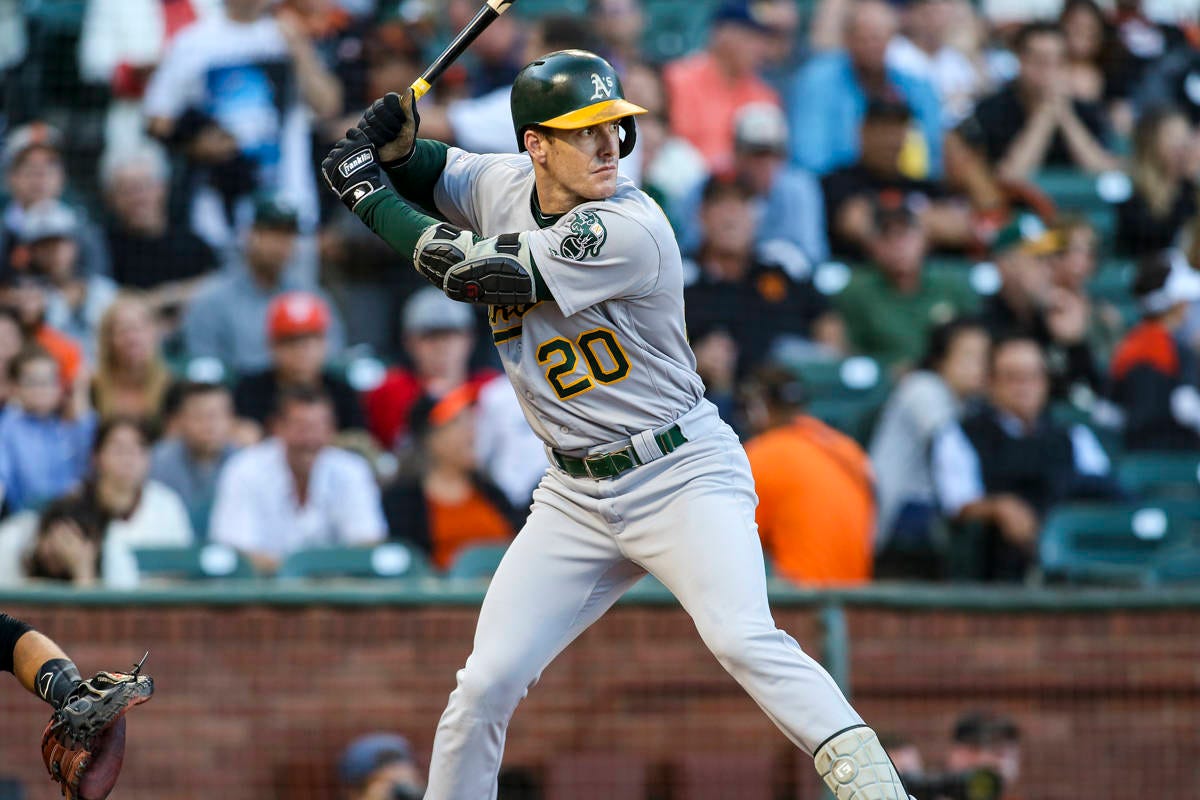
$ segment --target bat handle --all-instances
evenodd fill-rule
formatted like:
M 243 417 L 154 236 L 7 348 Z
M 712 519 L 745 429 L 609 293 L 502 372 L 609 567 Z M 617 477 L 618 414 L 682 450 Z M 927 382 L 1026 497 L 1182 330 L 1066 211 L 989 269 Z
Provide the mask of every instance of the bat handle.
M 431 90 L 431 85 L 423 76 L 414 81 L 410 88 L 412 90 L 414 97 L 414 101 L 420 99 Z

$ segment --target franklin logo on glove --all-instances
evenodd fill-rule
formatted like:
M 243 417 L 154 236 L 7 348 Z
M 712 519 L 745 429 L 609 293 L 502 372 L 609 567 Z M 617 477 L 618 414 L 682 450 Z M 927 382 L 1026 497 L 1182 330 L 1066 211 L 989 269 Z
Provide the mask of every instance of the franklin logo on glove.
M 339 164 L 338 169 L 344 177 L 348 177 L 358 170 L 369 164 L 374 162 L 374 155 L 372 149 L 365 149 Z

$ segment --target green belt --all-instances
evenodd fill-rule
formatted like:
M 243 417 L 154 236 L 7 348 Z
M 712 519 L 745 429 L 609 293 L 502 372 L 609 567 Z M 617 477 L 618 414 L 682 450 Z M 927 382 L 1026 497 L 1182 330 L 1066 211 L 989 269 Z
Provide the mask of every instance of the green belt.
M 552 459 L 556 465 L 573 477 L 599 479 L 614 478 L 643 464 L 632 444 L 621 450 L 579 458 L 567 455 L 551 449 Z M 664 455 L 672 452 L 687 441 L 678 425 L 674 425 L 653 437 Z

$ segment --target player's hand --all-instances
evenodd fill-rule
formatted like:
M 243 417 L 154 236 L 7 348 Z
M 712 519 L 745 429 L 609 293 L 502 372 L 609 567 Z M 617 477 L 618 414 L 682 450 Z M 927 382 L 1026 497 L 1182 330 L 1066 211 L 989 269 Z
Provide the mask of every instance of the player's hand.
M 366 198 L 383 189 L 385 185 L 376 150 L 362 131 L 357 128 L 352 128 L 347 131 L 346 137 L 337 142 L 322 162 L 321 171 L 329 186 L 352 212 Z
M 414 151 L 420 120 L 413 91 L 409 88 L 403 96 L 393 92 L 378 99 L 365 111 L 357 126 L 377 149 L 381 163 L 387 168 L 404 164 L 411 156 Z

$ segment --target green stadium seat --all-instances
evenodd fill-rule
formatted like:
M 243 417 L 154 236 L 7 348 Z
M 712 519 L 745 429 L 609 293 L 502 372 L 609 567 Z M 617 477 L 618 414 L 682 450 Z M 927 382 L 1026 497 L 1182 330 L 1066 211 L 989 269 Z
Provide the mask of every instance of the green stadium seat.
M 788 365 L 789 369 L 801 380 L 811 400 L 868 398 L 885 397 L 890 389 L 890 383 L 886 372 L 877 360 L 864 356 L 853 356 L 843 360 L 811 361 L 799 361 Z
M 828 398 L 811 402 L 805 412 L 853 438 L 861 444 L 866 445 L 885 401 L 885 397 L 869 397 L 863 398 L 844 397 L 840 398 Z
M 216 579 L 243 579 L 256 577 L 256 572 L 249 559 L 233 548 L 218 543 L 191 547 L 142 548 L 133 551 L 142 577 L 175 578 L 193 580 Z
M 401 542 L 387 542 L 371 547 L 323 547 L 298 551 L 285 559 L 277 572 L 277 577 L 286 579 L 309 578 L 319 579 L 330 578 L 413 578 L 427 576 L 430 571 L 429 563 L 422 553 Z
M 457 554 L 446 573 L 446 577 L 475 579 L 480 578 L 490 578 L 495 572 L 507 549 L 507 545 L 480 545 L 467 548 Z
M 1135 266 L 1132 262 L 1116 260 L 1103 263 L 1088 285 L 1088 292 L 1094 298 L 1106 300 L 1117 304 L 1131 300 L 1130 287 L 1132 283 Z
M 1117 473 L 1122 486 L 1132 494 L 1143 497 L 1158 498 L 1173 498 L 1200 501 L 1200 453 L 1150 452 L 1133 452 L 1125 455 L 1117 465 Z
M 1048 578 L 1082 582 L 1148 583 L 1152 578 L 1152 566 L 1156 555 L 1186 541 L 1189 535 L 1188 525 L 1167 507 L 1153 504 L 1125 504 L 1121 505 L 1069 505 L 1053 510 L 1044 524 L 1039 543 L 1039 560 L 1043 574 Z
M 1190 543 L 1179 547 L 1169 549 L 1158 555 L 1153 562 L 1152 573 L 1154 582 L 1159 585 L 1200 584 L 1200 546 Z

